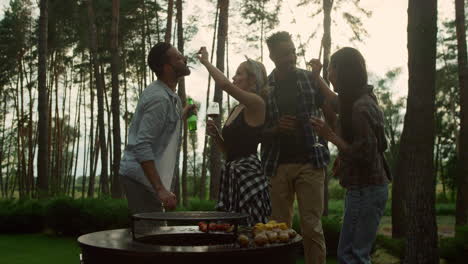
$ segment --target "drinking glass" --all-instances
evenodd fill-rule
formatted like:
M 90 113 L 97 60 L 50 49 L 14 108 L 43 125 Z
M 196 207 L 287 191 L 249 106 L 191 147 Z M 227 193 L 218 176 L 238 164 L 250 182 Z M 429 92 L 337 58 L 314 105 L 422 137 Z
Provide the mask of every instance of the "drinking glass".
M 217 118 L 220 114 L 219 104 L 216 102 L 211 102 L 209 106 L 208 105 L 207 116 L 213 119 Z
M 315 131 L 314 134 L 314 138 L 315 144 L 314 142 L 313 147 L 319 148 L 320 147 L 324 147 L 323 144 L 322 145 L 319 141 L 319 137 Z M 319 118 L 321 117 L 316 117 Z

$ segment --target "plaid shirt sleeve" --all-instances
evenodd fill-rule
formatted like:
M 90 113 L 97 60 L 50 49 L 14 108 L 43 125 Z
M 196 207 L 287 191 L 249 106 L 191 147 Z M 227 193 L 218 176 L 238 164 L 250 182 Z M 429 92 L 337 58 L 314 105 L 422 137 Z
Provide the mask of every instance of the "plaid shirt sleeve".
M 261 148 L 261 159 L 264 170 L 264 172 L 267 177 L 271 177 L 275 172 L 278 164 L 279 152 L 279 145 L 276 139 L 270 140 L 272 139 L 262 141 Z M 274 89 L 275 85 L 274 74 L 272 73 L 269 77 L 269 84 L 271 88 L 270 92 L 267 97 L 266 104 L 266 116 L 265 129 L 270 129 L 275 126 L 277 122 L 279 117 L 278 110 L 275 98 Z
M 321 94 L 312 81 L 310 72 L 298 69 L 298 84 L 300 91 L 298 98 L 298 117 L 302 123 L 307 147 L 309 151 L 309 159 L 314 168 L 322 168 L 327 166 L 330 160 L 330 156 L 327 144 L 329 143 L 317 135 L 308 121 L 311 116 L 322 118 L 323 115 L 320 108 L 323 103 L 325 97 Z M 322 146 L 316 146 L 317 140 Z

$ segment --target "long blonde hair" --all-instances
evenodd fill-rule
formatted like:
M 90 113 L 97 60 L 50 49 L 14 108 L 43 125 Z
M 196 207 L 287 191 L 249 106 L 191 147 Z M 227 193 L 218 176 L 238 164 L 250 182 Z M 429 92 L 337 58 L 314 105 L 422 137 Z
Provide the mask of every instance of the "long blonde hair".
M 246 63 L 247 73 L 255 78 L 255 93 L 259 95 L 263 98 L 265 99 L 269 91 L 269 87 L 268 78 L 265 67 L 262 63 L 251 59 L 246 56 Z

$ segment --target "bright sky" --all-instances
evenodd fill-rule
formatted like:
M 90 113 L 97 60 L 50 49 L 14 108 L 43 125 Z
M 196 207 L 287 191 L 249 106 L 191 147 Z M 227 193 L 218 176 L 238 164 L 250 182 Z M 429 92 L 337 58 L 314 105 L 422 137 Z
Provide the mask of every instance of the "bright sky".
M 408 2 L 404 0 L 361 0 L 361 6 L 374 13 L 370 18 L 362 21 L 370 36 L 360 43 L 353 43 L 349 42 L 350 32 L 349 28 L 340 18 L 332 27 L 332 54 L 338 47 L 351 46 L 358 48 L 366 58 L 368 71 L 381 77 L 388 71 L 400 67 L 403 72 L 392 88 L 396 96 L 405 96 L 407 92 L 407 45 L 406 41 L 407 29 L 407 8 Z M 311 33 L 316 24 L 322 22 L 323 16 L 313 20 L 309 16 L 312 12 L 311 6 L 296 7 L 297 0 L 283 2 L 283 7 L 280 16 L 280 24 L 277 29 L 289 31 L 293 36 L 300 35 L 302 42 L 306 40 Z M 195 65 L 192 75 L 187 78 L 188 91 L 195 99 L 200 100 L 205 98 L 207 73 L 200 65 Z M 229 55 L 231 76 L 240 62 L 244 61 L 244 55 L 257 59 L 261 55 L 259 50 L 231 45 Z M 212 30 L 201 29 L 199 33 L 185 50 L 194 50 L 201 46 L 211 47 Z M 444 18 L 448 16 L 452 16 L 454 7 L 453 0 L 439 0 L 439 17 Z M 306 58 L 318 57 L 320 44 L 321 31 L 319 31 L 316 38 L 311 41 L 307 47 Z M 275 67 L 269 59 L 265 45 L 264 63 L 269 73 Z M 208 14 L 204 17 L 207 22 L 213 20 L 214 14 Z M 291 23 L 293 11 L 296 20 L 295 24 Z M 233 24 L 232 19 L 229 24 L 231 28 L 240 26 Z M 331 15 L 339 18 L 340 13 L 335 12 Z M 193 8 L 194 3 L 189 0 L 189 8 Z M 303 66 L 301 57 L 297 60 Z M 299 44 L 296 39 L 296 48 Z
M 340 18 L 341 12 L 333 11 L 332 17 L 337 17 L 337 23 L 332 25 L 332 54 L 338 47 L 351 46 L 358 48 L 364 56 L 367 62 L 368 71 L 382 77 L 387 71 L 400 67 L 403 72 L 392 88 L 393 92 L 399 97 L 407 94 L 407 45 L 406 41 L 407 29 L 407 12 L 408 0 L 361 0 L 361 7 L 373 12 L 372 16 L 362 22 L 370 35 L 360 43 L 349 43 L 350 31 L 347 25 Z M 310 5 L 296 7 L 297 0 L 285 1 L 283 5 L 279 26 L 273 32 L 280 30 L 289 31 L 293 36 L 300 35 L 303 42 L 307 39 L 316 25 L 324 20 L 322 15 L 313 20 L 309 16 L 312 12 Z M 186 1 L 184 16 L 198 14 L 201 24 L 199 31 L 192 42 L 187 44 L 186 51 L 198 50 L 199 46 L 207 46 L 210 50 L 213 32 L 208 25 L 214 18 L 214 7 L 206 0 L 199 0 L 195 1 Z M 195 64 L 190 76 L 186 78 L 187 93 L 198 101 L 203 102 L 202 109 L 204 109 L 207 85 L 207 71 L 199 64 Z M 232 44 L 229 51 L 230 72 L 232 76 L 240 62 L 244 61 L 244 55 L 254 58 L 260 58 L 260 51 L 247 47 L 243 42 L 243 38 L 236 34 L 231 34 Z M 454 0 L 439 0 L 439 21 L 443 20 L 448 17 L 454 17 Z M 307 47 L 306 58 L 308 60 L 318 56 L 322 31 L 319 31 L 315 39 L 311 41 Z M 268 52 L 265 45 L 264 63 L 269 73 L 274 67 L 268 56 Z M 234 17 L 229 21 L 229 27 L 237 31 L 246 25 L 241 24 L 234 24 L 240 20 Z M 3 18 L 3 11 L 10 0 L 0 0 L 0 18 Z M 200 150 L 202 148 L 203 136 L 203 130 L 199 129 L 198 134 Z M 303 59 L 298 57 L 298 62 L 302 63 Z M 294 16 L 296 23 L 291 23 Z M 203 116 L 203 110 L 198 116 Z M 198 126 L 202 126 L 201 119 Z M 296 39 L 296 48 L 299 44 Z M 352 13 L 354 9 L 348 9 Z

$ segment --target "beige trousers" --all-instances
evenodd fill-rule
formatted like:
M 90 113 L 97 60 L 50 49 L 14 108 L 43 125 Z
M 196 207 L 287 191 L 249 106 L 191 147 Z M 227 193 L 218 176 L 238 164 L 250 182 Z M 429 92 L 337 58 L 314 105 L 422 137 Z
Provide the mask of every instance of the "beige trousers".
M 325 178 L 324 169 L 314 169 L 311 164 L 281 164 L 278 168 L 276 174 L 272 176 L 271 183 L 272 219 L 277 221 L 286 222 L 288 226 L 292 226 L 293 213 L 293 207 L 295 196 L 297 196 L 301 227 L 303 239 L 305 259 L 306 264 L 326 264 L 326 249 L 321 220 L 323 212 L 324 198 L 324 182 Z

